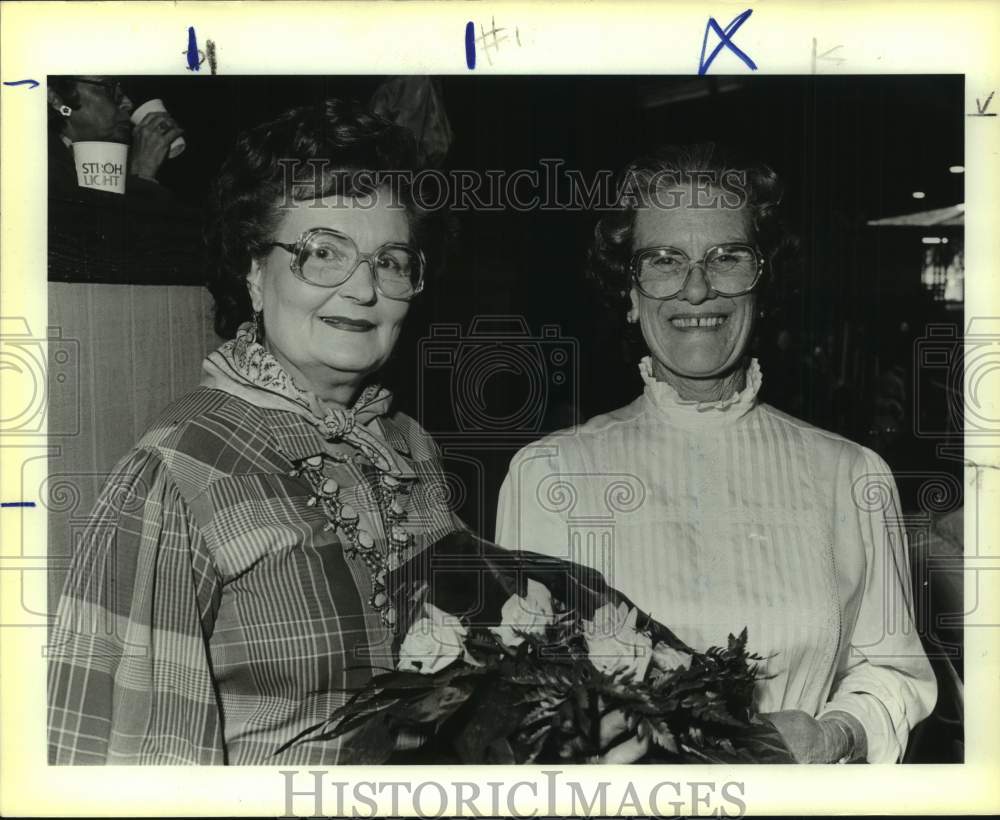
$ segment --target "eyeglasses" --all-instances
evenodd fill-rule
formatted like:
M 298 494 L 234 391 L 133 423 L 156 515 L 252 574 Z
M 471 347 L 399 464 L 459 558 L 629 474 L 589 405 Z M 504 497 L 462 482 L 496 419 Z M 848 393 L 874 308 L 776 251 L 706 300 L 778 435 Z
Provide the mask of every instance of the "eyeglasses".
M 77 77 L 75 81 L 79 83 L 84 83 L 97 86 L 104 88 L 109 98 L 117 105 L 121 104 L 126 95 L 122 86 L 118 81 L 98 80 L 90 80 Z
M 641 293 L 649 298 L 667 300 L 676 297 L 685 287 L 692 268 L 698 265 L 704 271 L 709 287 L 719 295 L 729 297 L 743 295 L 753 290 L 759 282 L 763 272 L 764 259 L 753 246 L 737 243 L 727 243 L 711 247 L 700 260 L 693 260 L 682 250 L 669 246 L 650 247 L 639 250 L 632 258 L 630 267 L 633 280 Z
M 304 232 L 295 243 L 270 242 L 267 247 L 280 247 L 292 255 L 290 269 L 295 276 L 308 283 L 319 287 L 334 288 L 346 282 L 363 262 L 367 262 L 373 274 L 376 290 L 386 298 L 408 301 L 421 292 L 424 284 L 425 259 L 422 252 L 404 243 L 386 243 L 370 254 L 362 254 L 352 238 L 336 230 L 325 228 L 313 228 Z

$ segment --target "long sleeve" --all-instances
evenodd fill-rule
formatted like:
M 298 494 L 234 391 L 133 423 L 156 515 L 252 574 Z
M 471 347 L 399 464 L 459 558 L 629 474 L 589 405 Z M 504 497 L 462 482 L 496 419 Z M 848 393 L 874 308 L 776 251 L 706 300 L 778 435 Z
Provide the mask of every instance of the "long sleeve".
M 157 454 L 138 449 L 121 461 L 102 492 L 71 565 L 49 645 L 49 761 L 54 764 L 217 764 L 225 762 L 220 715 L 207 646 L 221 589 L 212 559 L 184 500 Z
M 837 521 L 840 544 L 838 558 L 846 575 L 855 575 L 854 561 L 864 561 L 855 573 L 861 579 L 852 597 L 844 601 L 843 643 L 829 701 L 820 712 L 845 711 L 855 716 L 866 729 L 869 763 L 896 763 L 905 750 L 910 730 L 933 710 L 937 695 L 936 680 L 923 649 L 913 619 L 912 591 L 900 502 L 891 471 L 882 459 L 865 448 L 853 459 L 847 476 L 842 471 L 837 490 Z

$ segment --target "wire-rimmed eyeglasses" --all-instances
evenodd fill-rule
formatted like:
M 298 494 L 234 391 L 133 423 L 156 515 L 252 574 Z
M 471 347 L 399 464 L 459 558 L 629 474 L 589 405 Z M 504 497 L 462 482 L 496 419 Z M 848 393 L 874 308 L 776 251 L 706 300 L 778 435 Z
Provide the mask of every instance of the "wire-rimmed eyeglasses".
M 642 248 L 633 255 L 630 265 L 631 275 L 639 291 L 649 298 L 664 300 L 674 298 L 684 290 L 693 267 L 698 266 L 704 271 L 708 286 L 720 296 L 733 297 L 748 293 L 756 287 L 763 273 L 764 257 L 751 245 L 739 243 L 724 243 L 709 248 L 701 259 L 693 260 L 682 250 L 671 246 L 659 246 Z

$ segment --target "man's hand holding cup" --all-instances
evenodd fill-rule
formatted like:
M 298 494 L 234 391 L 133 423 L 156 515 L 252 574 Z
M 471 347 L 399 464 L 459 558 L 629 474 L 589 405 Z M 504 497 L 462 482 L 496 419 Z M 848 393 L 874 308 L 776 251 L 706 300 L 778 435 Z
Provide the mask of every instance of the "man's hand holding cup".
M 148 101 L 134 111 L 131 117 L 134 126 L 129 160 L 130 174 L 155 181 L 164 160 L 178 156 L 184 149 L 186 144 L 182 136 L 184 131 L 165 109 L 162 100 L 155 99 Z

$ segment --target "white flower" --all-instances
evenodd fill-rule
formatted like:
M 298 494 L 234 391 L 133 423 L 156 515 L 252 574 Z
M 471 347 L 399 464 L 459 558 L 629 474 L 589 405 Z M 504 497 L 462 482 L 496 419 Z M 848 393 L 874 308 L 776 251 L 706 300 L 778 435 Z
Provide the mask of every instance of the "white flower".
M 632 675 L 634 680 L 643 680 L 652 656 L 652 639 L 646 634 L 638 631 L 636 627 L 638 613 L 636 609 L 629 609 L 625 602 L 616 607 L 608 603 L 596 611 L 592 622 L 584 621 L 584 635 L 591 663 L 599 670 L 609 675 Z
M 657 643 L 653 649 L 652 660 L 652 664 L 655 669 L 665 672 L 680 668 L 689 668 L 691 664 L 693 656 L 688 653 L 673 649 L 665 643 Z
M 401 671 L 414 671 L 424 674 L 434 674 L 449 665 L 465 653 L 464 640 L 467 634 L 467 628 L 461 623 L 460 619 L 441 610 L 431 604 L 424 602 L 424 616 L 415 621 L 409 629 L 400 647 L 397 669 Z
M 529 578 L 525 597 L 513 595 L 504 603 L 501 612 L 501 625 L 489 628 L 508 647 L 516 647 L 523 643 L 525 634 L 544 635 L 546 627 L 552 624 L 554 618 L 551 592 L 542 584 Z

